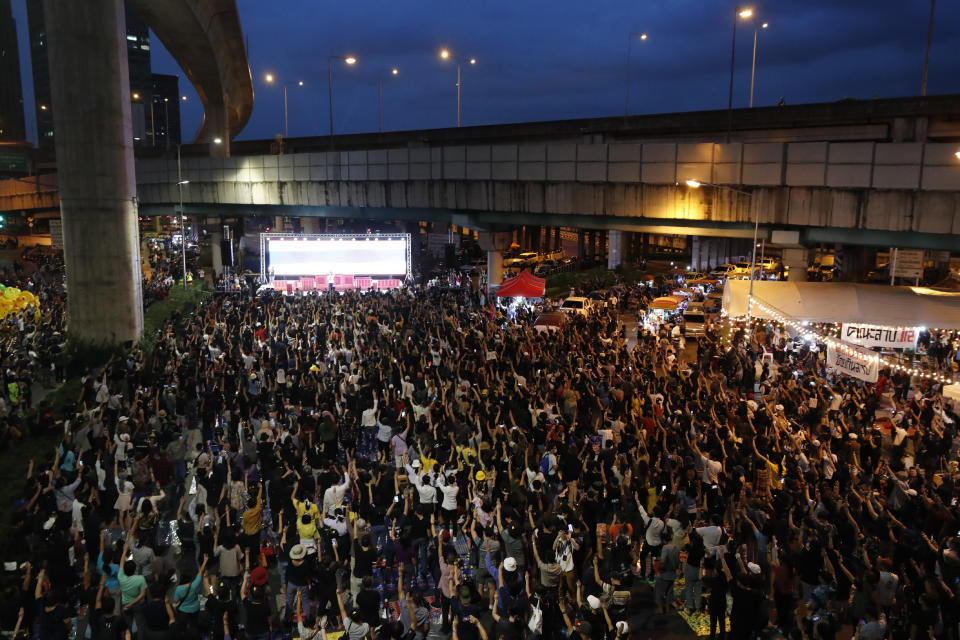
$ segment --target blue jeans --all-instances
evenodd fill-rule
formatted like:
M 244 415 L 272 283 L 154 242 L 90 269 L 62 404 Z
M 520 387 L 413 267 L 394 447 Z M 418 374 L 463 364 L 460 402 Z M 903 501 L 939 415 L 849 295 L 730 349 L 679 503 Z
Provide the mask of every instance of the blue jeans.
M 684 591 L 685 609 L 700 610 L 702 603 L 702 581 L 700 578 L 700 572 L 699 567 L 686 564 L 684 568 L 684 578 L 685 580 Z
M 311 614 L 313 603 L 311 599 L 309 586 L 299 586 L 288 583 L 286 587 L 286 595 L 285 599 L 286 611 L 286 616 L 291 616 L 296 613 L 295 604 L 296 594 L 299 590 L 301 601 L 301 609 L 305 617 Z
M 173 462 L 174 477 L 177 484 L 183 484 L 186 477 L 187 469 L 185 460 L 177 460 Z
M 373 525 L 371 528 L 371 535 L 378 550 L 383 550 L 386 544 L 388 530 L 386 525 Z

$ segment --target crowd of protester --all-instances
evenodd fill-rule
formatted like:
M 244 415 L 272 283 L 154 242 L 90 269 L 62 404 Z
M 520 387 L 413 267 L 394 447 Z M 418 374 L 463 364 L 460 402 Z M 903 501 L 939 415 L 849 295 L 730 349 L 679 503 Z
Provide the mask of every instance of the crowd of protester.
M 873 385 L 828 372 L 816 347 L 775 327 L 709 333 L 683 349 L 668 327 L 635 336 L 634 321 L 611 307 L 573 318 L 556 332 L 535 332 L 527 315 L 501 316 L 469 289 L 408 289 L 392 291 L 280 295 L 223 294 L 172 320 L 154 337 L 150 359 L 131 354 L 84 376 L 82 396 L 62 424 L 63 439 L 47 459 L 31 462 L 19 501 L 10 507 L 11 532 L 0 584 L 0 634 L 54 640 L 70 638 L 324 638 L 591 639 L 645 637 L 680 619 L 703 620 L 710 637 L 820 639 L 957 638 L 960 588 L 960 530 L 957 416 L 932 382 L 887 372 Z

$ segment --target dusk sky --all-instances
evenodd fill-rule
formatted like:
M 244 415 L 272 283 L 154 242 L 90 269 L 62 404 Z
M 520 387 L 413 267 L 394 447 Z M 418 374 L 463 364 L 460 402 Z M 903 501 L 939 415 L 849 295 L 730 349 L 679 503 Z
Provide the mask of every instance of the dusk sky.
M 404 1 L 238 0 L 243 29 L 249 40 L 250 61 L 255 90 L 255 109 L 241 139 L 272 137 L 283 129 L 282 89 L 264 83 L 266 72 L 289 84 L 290 136 L 327 134 L 327 55 L 354 55 L 358 64 L 334 67 L 334 114 L 337 134 L 377 130 L 377 77 L 383 77 L 384 130 L 456 126 L 456 65 L 437 56 L 443 46 L 462 59 L 477 58 L 476 66 L 463 65 L 463 125 L 622 115 L 624 108 L 627 39 L 631 32 L 647 32 L 650 38 L 633 42 L 631 110 L 635 114 L 726 108 L 734 4 L 719 0 L 578 1 L 568 0 Z M 919 95 L 929 12 L 928 0 L 769 0 L 752 4 L 758 22 L 770 22 L 759 34 L 755 106 L 774 105 L 782 96 L 788 104 Z M 927 94 L 960 93 L 960 1 L 941 1 L 937 6 Z M 174 60 L 153 37 L 153 72 L 181 74 L 184 140 L 191 139 L 201 120 L 201 103 Z M 753 22 L 741 20 L 738 25 L 734 105 L 748 106 Z M 24 0 L 13 0 L 18 25 L 29 138 L 36 139 Z M 399 76 L 389 76 L 392 66 L 399 67 Z

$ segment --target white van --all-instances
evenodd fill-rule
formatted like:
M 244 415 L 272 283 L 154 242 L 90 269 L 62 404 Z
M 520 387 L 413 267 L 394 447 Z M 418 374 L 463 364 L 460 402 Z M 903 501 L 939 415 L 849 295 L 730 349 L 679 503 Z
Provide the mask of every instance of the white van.
M 706 314 L 702 303 L 696 302 L 692 302 L 686 308 L 683 315 L 683 332 L 685 337 L 692 337 L 705 335 L 706 327 Z

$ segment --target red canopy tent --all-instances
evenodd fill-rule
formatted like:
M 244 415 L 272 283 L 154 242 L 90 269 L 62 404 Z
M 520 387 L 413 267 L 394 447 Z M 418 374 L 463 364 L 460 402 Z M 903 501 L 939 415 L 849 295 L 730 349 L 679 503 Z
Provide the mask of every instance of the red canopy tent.
M 530 273 L 526 271 L 522 271 L 519 275 L 504 281 L 497 290 L 496 295 L 499 297 L 518 297 L 535 298 L 544 296 L 545 286 L 545 280 L 534 276 Z

